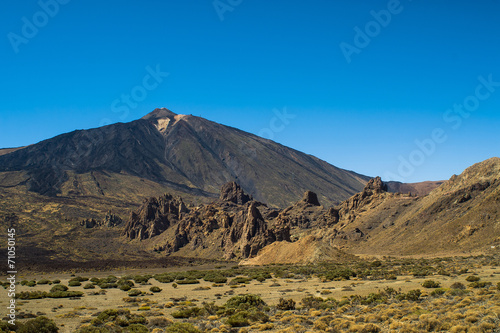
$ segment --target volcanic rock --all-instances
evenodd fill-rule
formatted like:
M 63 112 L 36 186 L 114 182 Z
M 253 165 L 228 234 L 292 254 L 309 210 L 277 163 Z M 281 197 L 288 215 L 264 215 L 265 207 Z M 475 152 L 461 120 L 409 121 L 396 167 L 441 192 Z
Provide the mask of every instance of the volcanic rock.
M 232 202 L 236 204 L 243 205 L 249 201 L 253 200 L 252 196 L 245 194 L 243 190 L 240 185 L 235 182 L 229 182 L 222 186 L 220 194 L 219 200 Z

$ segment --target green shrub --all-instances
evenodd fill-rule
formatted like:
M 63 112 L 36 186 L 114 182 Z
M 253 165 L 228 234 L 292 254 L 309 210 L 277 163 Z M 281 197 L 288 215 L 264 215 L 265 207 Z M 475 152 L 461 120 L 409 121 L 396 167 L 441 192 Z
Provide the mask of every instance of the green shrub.
M 225 283 L 227 282 L 227 278 L 223 276 L 218 273 L 214 273 L 212 272 L 207 274 L 202 278 L 206 281 L 219 284 Z
M 466 289 L 466 287 L 463 283 L 459 282 L 457 282 L 453 283 L 450 287 L 452 289 L 457 289 L 462 290 Z
M 43 285 L 52 284 L 52 281 L 51 281 L 47 279 L 42 279 L 36 283 L 39 285 Z
M 29 281 L 25 280 L 24 280 L 19 283 L 23 286 L 33 287 L 36 286 L 37 282 L 34 280 Z
M 62 280 L 56 279 L 51 282 L 54 284 L 59 284 L 61 281 Z
M 396 299 L 400 300 L 417 301 L 419 300 L 421 295 L 421 291 L 418 289 L 414 290 L 410 290 L 408 293 L 404 294 L 404 293 L 396 295 Z
M 16 294 L 16 298 L 23 299 L 21 300 L 36 299 L 41 299 L 47 297 L 47 293 L 46 292 L 38 291 L 26 292 L 28 291 L 24 291 Z
M 77 291 L 58 291 L 54 292 L 51 292 L 47 294 L 47 297 L 50 298 L 62 298 L 79 297 L 83 296 L 83 292 Z
M 132 324 L 127 327 L 128 332 L 133 333 L 148 333 L 149 331 L 147 327 L 141 324 Z
M 98 284 L 98 285 L 101 289 L 105 289 L 118 288 L 118 284 L 115 282 L 101 282 L 101 280 Z
M 9 333 L 7 332 L 15 331 L 18 327 L 19 329 L 20 324 L 14 325 L 9 324 L 8 322 L 4 320 L 0 320 L 0 332 L 4 332 Z
M 18 333 L 56 333 L 60 331 L 57 326 L 53 320 L 47 318 L 47 317 L 42 316 L 34 319 L 29 320 L 25 323 L 19 326 L 19 328 L 15 331 Z
M 229 282 L 229 286 L 230 285 L 247 284 L 250 283 L 251 279 L 250 278 L 242 277 L 237 277 L 233 279 Z
M 446 291 L 444 288 L 437 288 L 433 290 L 430 295 L 435 297 L 443 295 Z
M 425 280 L 422 284 L 423 287 L 426 288 L 438 288 L 440 287 L 440 283 L 433 280 Z
M 251 294 L 244 294 L 246 295 L 242 295 L 234 296 L 227 301 L 224 306 L 227 308 L 242 308 L 247 309 L 251 307 L 255 307 L 259 308 L 265 306 L 266 304 L 259 296 Z
M 360 303 L 364 305 L 369 305 L 375 303 L 383 303 L 387 301 L 387 297 L 385 296 L 380 293 L 370 293 L 369 295 L 360 299 Z
M 70 281 L 75 281 L 84 282 L 89 280 L 90 279 L 86 277 L 82 277 L 79 276 L 75 277 L 74 277 L 68 281 L 72 282 Z
M 154 293 L 157 293 L 162 291 L 162 289 L 156 286 L 154 286 L 149 289 L 149 290 Z
M 335 281 L 344 280 L 348 280 L 352 277 L 354 277 L 357 275 L 352 269 L 345 267 L 338 267 L 327 271 L 327 272 L 322 275 L 326 280 Z
M 139 290 L 137 289 L 133 289 L 129 291 L 128 294 L 129 296 L 133 297 L 138 296 L 139 296 L 143 293 Z
M 233 327 L 241 327 L 248 326 L 253 323 L 258 322 L 265 323 L 269 321 L 269 317 L 263 312 L 255 309 L 248 310 L 239 311 L 231 316 L 227 319 L 227 324 Z
M 295 310 L 296 302 L 292 299 L 288 299 L 280 298 L 279 302 L 276 307 L 280 310 Z
M 63 291 L 67 291 L 69 288 L 67 286 L 59 284 L 57 284 L 53 286 L 50 290 L 51 294 L 53 292 Z
M 121 284 L 123 285 L 119 285 L 119 289 L 123 291 L 128 291 L 132 289 L 132 287 L 130 287 L 130 286 L 126 284 Z
M 475 282 L 480 281 L 480 277 L 476 276 L 468 276 L 466 279 L 466 281 L 471 282 Z
M 149 280 L 152 277 L 149 275 L 138 275 L 133 277 L 134 282 L 140 284 L 146 284 Z
M 142 316 L 129 313 L 131 311 L 127 309 L 108 309 L 99 313 L 96 318 L 92 320 L 91 324 L 98 327 L 108 323 L 112 323 L 119 326 L 124 327 L 131 326 L 135 324 L 139 324 L 143 325 L 147 323 L 147 319 Z M 142 329 L 137 326 L 136 329 Z M 140 330 L 136 332 L 141 332 Z
M 186 285 L 187 284 L 199 284 L 200 282 L 198 280 L 194 279 L 186 279 L 182 280 L 178 280 L 177 283 L 178 284 Z
M 194 307 L 188 307 L 190 308 L 186 308 L 173 312 L 171 316 L 177 319 L 183 319 L 195 317 L 198 317 L 204 314 L 205 312 L 206 311 L 202 308 Z
M 302 298 L 301 302 L 304 308 L 315 309 L 329 309 L 333 308 L 337 306 L 337 302 L 333 299 L 324 299 L 320 297 L 308 296 L 303 298 Z M 347 299 L 344 304 L 338 304 L 338 306 L 341 306 L 345 304 L 346 304 L 351 302 Z
M 86 283 L 83 287 L 85 289 L 93 289 L 95 288 L 94 284 L 93 284 L 89 282 L 90 283 Z
M 472 282 L 470 285 L 469 283 L 469 287 L 477 289 L 478 288 L 486 288 L 492 285 L 492 282 L 480 281 L 476 282 Z
M 68 282 L 68 286 L 73 287 L 80 286 L 82 285 L 80 281 L 76 280 L 71 280 Z
M 123 291 L 128 291 L 132 289 L 133 286 L 134 288 L 134 282 L 129 280 L 119 280 L 117 284 L 119 289 Z

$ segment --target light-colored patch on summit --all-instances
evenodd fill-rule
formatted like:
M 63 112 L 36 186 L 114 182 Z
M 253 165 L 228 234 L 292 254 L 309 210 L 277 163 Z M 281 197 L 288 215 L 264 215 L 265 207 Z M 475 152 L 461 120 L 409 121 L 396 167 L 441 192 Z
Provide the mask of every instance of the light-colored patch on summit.
M 155 127 L 159 130 L 157 131 L 163 132 L 166 130 L 171 120 L 169 119 L 171 118 L 159 118 L 161 119 L 157 119 L 157 124 L 156 122 Z
M 187 118 L 187 115 L 179 114 L 177 115 L 175 115 L 174 118 L 175 120 L 174 125 L 179 121 L 185 118 L 186 116 Z

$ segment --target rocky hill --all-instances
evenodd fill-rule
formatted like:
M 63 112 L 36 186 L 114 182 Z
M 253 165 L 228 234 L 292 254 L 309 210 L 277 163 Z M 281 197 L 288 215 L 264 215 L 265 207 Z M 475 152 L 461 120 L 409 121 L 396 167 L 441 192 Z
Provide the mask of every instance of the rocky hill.
M 145 247 L 170 254 L 211 258 L 244 259 L 243 264 L 268 264 L 273 262 L 305 263 L 346 258 L 350 255 L 454 255 L 468 253 L 484 253 L 500 246 L 500 159 L 494 158 L 473 166 L 460 175 L 455 176 L 425 196 L 388 192 L 388 186 L 378 177 L 370 180 L 362 191 L 334 207 L 323 207 L 314 192 L 306 191 L 302 199 L 285 209 L 273 209 L 245 194 L 239 185 L 232 183 L 223 186 L 219 200 L 205 206 L 186 208 L 181 199 L 165 196 L 159 199 L 152 198 L 144 202 L 143 206 L 131 216 L 126 228 L 125 235 L 136 242 L 142 240 Z
M 175 198 L 170 195 L 165 195 L 159 198 L 148 198 L 137 211 L 132 213 L 124 231 L 124 236 L 131 240 L 140 241 L 145 247 L 170 254 L 175 253 L 182 256 L 212 258 L 224 258 L 228 260 L 236 258 L 247 258 L 256 255 L 260 249 L 276 241 L 290 241 L 289 228 L 281 224 L 269 224 L 265 219 L 276 214 L 276 210 L 270 209 L 264 204 L 256 201 L 244 192 L 238 184 L 231 182 L 222 187 L 219 199 L 210 204 L 197 207 L 186 207 L 181 198 Z
M 461 175 L 452 177 L 426 196 L 389 193 L 379 180 L 371 180 L 364 191 L 347 200 L 339 206 L 339 222 L 335 227 L 328 230 L 314 230 L 310 234 L 320 234 L 332 244 L 353 253 L 360 254 L 414 255 L 453 255 L 478 252 L 483 253 L 497 248 L 500 244 L 500 158 L 492 158 L 468 168 Z M 376 185 L 374 190 L 368 188 L 372 185 Z
M 2 150 L 0 154 L 0 187 L 8 188 L 17 187 L 48 196 L 91 196 L 120 198 L 130 201 L 167 192 L 177 195 L 202 198 L 201 202 L 207 202 L 217 197 L 219 188 L 227 182 L 236 181 L 257 199 L 274 206 L 288 206 L 307 189 L 320 193 L 321 201 L 333 204 L 342 201 L 363 188 L 368 178 L 350 171 L 337 168 L 317 158 L 248 133 L 201 118 L 189 115 L 178 115 L 166 109 L 157 109 L 141 119 L 127 123 L 119 123 L 95 129 L 74 131 L 19 149 Z

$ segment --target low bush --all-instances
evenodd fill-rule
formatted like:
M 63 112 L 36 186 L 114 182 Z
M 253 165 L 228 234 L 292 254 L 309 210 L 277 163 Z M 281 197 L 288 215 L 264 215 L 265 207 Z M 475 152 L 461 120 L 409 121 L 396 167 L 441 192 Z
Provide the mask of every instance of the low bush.
M 50 290 L 50 292 L 65 291 L 67 291 L 69 288 L 67 286 L 59 284 L 57 284 L 53 286 Z
M 466 279 L 467 282 L 475 282 L 480 281 L 480 277 L 476 276 L 468 276 Z
M 196 307 L 191 307 L 187 308 L 184 308 L 179 310 L 172 313 L 172 317 L 179 319 L 184 319 L 189 318 L 202 316 L 205 312 L 206 311 L 202 308 Z
M 446 290 L 447 289 L 441 288 L 437 288 L 435 289 L 429 294 L 434 297 L 440 296 L 444 294 L 445 294 Z
M 231 287 L 231 285 L 246 284 L 250 283 L 251 279 L 246 277 L 236 277 L 234 278 L 228 283 Z
M 134 297 L 139 296 L 143 293 L 139 290 L 137 289 L 133 289 L 129 291 L 128 294 L 129 296 Z
M 280 310 L 295 310 L 296 302 L 292 299 L 288 299 L 280 298 L 280 299 L 276 307 Z
M 157 293 L 162 291 L 162 289 L 156 286 L 154 286 L 149 289 L 149 290 L 154 293 Z
M 440 287 L 440 283 L 433 280 L 425 280 L 422 284 L 423 287 L 426 288 L 438 288 Z
M 177 281 L 177 284 L 185 285 L 188 284 L 199 284 L 200 282 L 198 280 L 194 279 L 184 279 L 186 280 L 181 280 Z
M 53 320 L 47 318 L 47 317 L 42 316 L 34 319 L 29 320 L 23 324 L 17 324 L 18 326 L 15 333 L 58 333 L 59 329 Z
M 486 288 L 491 286 L 492 284 L 492 282 L 480 281 L 476 281 L 478 282 L 471 282 L 473 283 L 469 284 L 469 287 L 476 289 L 481 288 Z
M 81 297 L 83 296 L 83 292 L 77 291 L 57 291 L 55 292 L 51 292 L 47 294 L 47 297 L 50 298 L 64 298 L 77 297 Z
M 39 285 L 43 285 L 52 284 L 52 281 L 51 281 L 47 279 L 42 279 L 36 283 Z
M 235 309 L 240 308 L 247 309 L 251 307 L 262 308 L 260 307 L 266 306 L 266 304 L 262 299 L 261 297 L 253 294 L 247 294 L 243 295 L 240 295 L 231 297 L 225 304 L 224 306 L 227 308 L 233 308 Z
M 269 321 L 269 317 L 263 312 L 259 310 L 255 309 L 247 310 L 240 311 L 230 316 L 227 320 L 227 324 L 233 327 L 241 327 L 248 326 L 256 322 L 265 323 Z
M 457 282 L 453 283 L 450 287 L 452 289 L 457 289 L 462 290 L 466 289 L 466 287 L 463 283 L 459 282 Z

